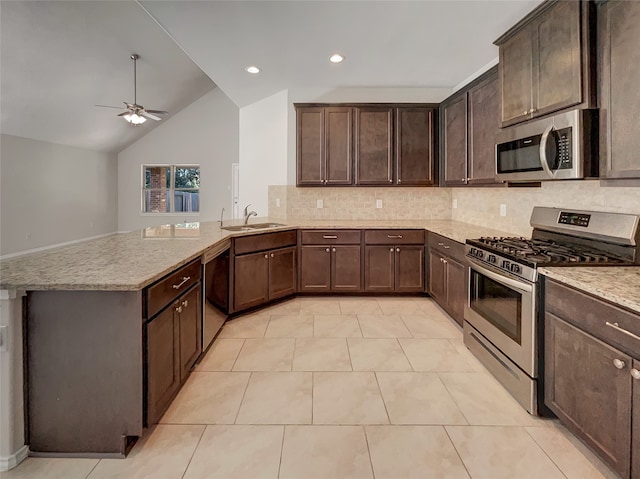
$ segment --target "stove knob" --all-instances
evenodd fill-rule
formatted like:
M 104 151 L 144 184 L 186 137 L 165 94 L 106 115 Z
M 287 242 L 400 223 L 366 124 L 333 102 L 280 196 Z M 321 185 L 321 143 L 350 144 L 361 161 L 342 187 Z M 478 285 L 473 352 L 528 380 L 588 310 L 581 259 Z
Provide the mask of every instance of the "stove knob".
M 484 252 L 482 251 L 478 251 L 477 256 L 482 259 L 484 256 Z
M 511 272 L 516 273 L 520 273 L 521 271 L 521 269 L 519 265 L 517 264 L 511 264 L 510 268 Z
M 496 263 L 496 256 L 492 254 L 491 253 L 488 257 L 488 261 L 491 263 Z

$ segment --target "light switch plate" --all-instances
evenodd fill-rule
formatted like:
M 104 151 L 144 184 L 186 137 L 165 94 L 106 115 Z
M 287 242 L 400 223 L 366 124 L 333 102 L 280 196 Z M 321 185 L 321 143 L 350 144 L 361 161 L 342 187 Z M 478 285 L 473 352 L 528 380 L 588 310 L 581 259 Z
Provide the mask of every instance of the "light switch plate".
M 500 216 L 504 216 L 503 217 L 507 215 L 507 205 L 505 204 L 500 204 Z
M 0 352 L 6 352 L 8 349 L 8 326 L 6 325 L 2 325 L 4 326 L 0 326 Z
M 377 209 L 381 209 L 383 207 L 383 203 L 381 199 L 376 199 L 376 207 Z
M 322 199 L 318 199 L 317 202 L 317 208 L 321 209 L 322 207 L 323 209 L 323 201 Z

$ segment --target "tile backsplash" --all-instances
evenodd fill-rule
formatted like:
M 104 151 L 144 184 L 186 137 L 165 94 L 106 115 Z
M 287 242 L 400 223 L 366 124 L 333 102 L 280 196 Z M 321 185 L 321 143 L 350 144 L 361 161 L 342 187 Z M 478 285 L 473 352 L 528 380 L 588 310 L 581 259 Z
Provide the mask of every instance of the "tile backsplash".
M 298 188 L 294 186 L 269 186 L 269 216 L 275 219 L 296 219 L 450 219 L 510 232 L 514 234 L 529 236 L 531 232 L 529 220 L 533 206 L 546 206 L 640 214 L 640 187 L 601 187 L 597 180 L 548 182 L 537 188 L 328 188 Z M 501 205 L 505 205 L 507 215 L 501 216 Z M 376 200 L 382 200 L 382 208 L 376 208 Z M 323 208 L 317 208 L 318 200 L 322 200 Z M 276 207 L 276 199 L 280 199 L 280 206 Z M 451 206 L 456 203 L 457 209 Z

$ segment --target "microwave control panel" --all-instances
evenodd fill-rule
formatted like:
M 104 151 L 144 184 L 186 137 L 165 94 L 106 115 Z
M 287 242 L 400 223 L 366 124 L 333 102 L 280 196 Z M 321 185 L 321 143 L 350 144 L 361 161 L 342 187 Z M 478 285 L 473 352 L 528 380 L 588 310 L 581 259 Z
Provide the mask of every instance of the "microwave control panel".
M 557 139 L 558 169 L 572 169 L 572 146 L 571 127 L 557 130 Z

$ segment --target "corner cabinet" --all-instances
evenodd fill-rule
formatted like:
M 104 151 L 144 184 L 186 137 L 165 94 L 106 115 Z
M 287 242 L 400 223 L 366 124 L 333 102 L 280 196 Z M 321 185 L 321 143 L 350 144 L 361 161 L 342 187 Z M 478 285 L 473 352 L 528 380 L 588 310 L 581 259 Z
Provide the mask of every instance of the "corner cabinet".
M 557 282 L 545 280 L 544 361 L 545 366 L 544 395 L 545 405 L 555 413 L 563 424 L 585 442 L 624 479 L 640 479 L 640 316 Z
M 297 122 L 297 186 L 436 186 L 437 118 L 438 104 L 296 104 Z
M 495 136 L 499 129 L 500 119 L 499 115 L 500 103 L 497 66 L 459 92 L 444 101 L 441 107 L 442 143 L 442 154 L 444 185 L 450 186 L 503 185 L 495 179 Z
M 610 1 L 599 6 L 598 19 L 599 23 L 600 91 L 601 170 L 600 177 L 606 179 L 640 178 L 640 134 L 640 120 L 638 114 L 640 110 L 640 97 L 635 90 L 640 83 L 640 1 Z
M 458 324 L 463 325 L 464 308 L 467 298 L 468 273 L 464 253 L 464 245 L 434 233 L 429 233 L 427 242 L 428 248 L 428 292 L 441 307 L 447 311 Z
M 594 45 L 594 14 L 592 2 L 547 0 L 495 42 L 499 49 L 499 73 L 501 89 L 501 121 L 503 127 L 578 105 L 584 108 L 595 106 Z

